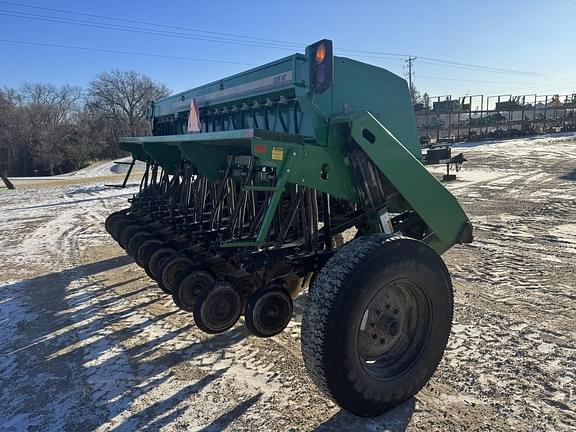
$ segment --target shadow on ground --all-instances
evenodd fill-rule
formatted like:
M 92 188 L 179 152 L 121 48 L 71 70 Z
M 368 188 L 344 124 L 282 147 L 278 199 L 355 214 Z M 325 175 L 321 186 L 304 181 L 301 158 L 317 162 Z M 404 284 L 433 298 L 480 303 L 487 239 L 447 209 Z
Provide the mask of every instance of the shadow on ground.
M 560 179 L 572 181 L 576 181 L 576 169 L 574 169 L 561 176 L 560 175 Z
M 193 326 L 192 320 L 175 320 L 161 329 L 156 338 L 141 337 L 141 343 L 133 344 L 150 326 L 163 326 L 166 320 L 181 312 L 167 306 L 150 313 L 150 306 L 166 300 L 149 279 L 141 276 L 114 283 L 106 283 L 106 272 L 131 264 L 130 257 L 120 256 L 4 285 L 0 291 L 0 317 L 16 311 L 15 302 L 21 302 L 23 321 L 16 322 L 17 331 L 8 337 L 0 332 L 0 417 L 13 419 L 12 425 L 17 431 L 36 427 L 46 430 L 91 430 L 102 427 L 118 432 L 135 430 L 154 431 L 169 425 L 177 428 L 187 423 L 180 418 L 188 411 L 195 395 L 222 377 L 226 369 L 212 370 L 207 354 L 231 346 L 249 335 L 244 325 L 202 341 L 183 339 Z M 379 430 L 404 431 L 415 409 L 413 399 L 383 416 L 364 420 L 341 411 L 320 425 L 317 431 L 370 431 Z M 137 403 L 142 398 L 146 398 L 163 384 L 173 379 L 174 367 L 195 358 L 202 358 L 206 372 L 188 378 L 163 396 L 146 403 Z M 224 430 L 261 400 L 262 394 L 258 394 L 243 401 L 215 418 L 201 430 L 211 432 Z M 297 300 L 296 314 L 300 315 L 306 299 L 305 294 Z M 178 349 L 171 349 L 169 345 L 178 338 Z M 129 320 L 140 310 L 137 321 Z M 182 322 L 182 326 L 175 326 L 173 322 Z
M 363 418 L 354 416 L 342 410 L 329 419 L 318 426 L 315 431 L 321 432 L 342 431 L 342 432 L 349 431 L 360 432 L 367 431 L 381 431 L 400 432 L 405 431 L 410 422 L 415 409 L 415 399 L 413 397 L 401 405 L 381 416 L 373 418 Z
M 158 314 L 147 313 L 132 322 L 128 319 L 141 309 L 147 311 L 150 305 L 166 299 L 146 278 L 134 278 L 114 284 L 106 284 L 98 281 L 106 272 L 129 264 L 133 261 L 129 257 L 121 256 L 3 285 L 0 291 L 0 316 L 14 315 L 16 331 L 10 334 L 0 332 L 0 417 L 12 420 L 7 429 L 25 430 L 36 427 L 42 430 L 92 430 L 102 426 L 110 427 L 110 421 L 122 414 L 122 419 L 114 422 L 114 431 L 157 430 L 176 421 L 186 411 L 189 398 L 222 376 L 226 369 L 207 372 L 200 376 L 190 377 L 186 386 L 142 409 L 135 408 L 134 402 L 173 377 L 170 368 L 206 353 L 236 343 L 247 335 L 245 328 L 237 328 L 225 334 L 217 335 L 203 342 L 194 341 L 176 352 L 161 348 L 190 329 L 193 323 L 177 328 L 169 326 L 154 340 L 143 338 L 141 344 L 124 346 L 128 338 L 136 339 L 150 325 L 160 325 L 179 310 L 167 308 Z M 217 430 L 241 416 L 259 397 L 243 403 L 215 420 L 209 430 Z M 121 286 L 122 293 L 110 295 L 110 291 Z M 120 326 L 113 326 L 126 319 Z

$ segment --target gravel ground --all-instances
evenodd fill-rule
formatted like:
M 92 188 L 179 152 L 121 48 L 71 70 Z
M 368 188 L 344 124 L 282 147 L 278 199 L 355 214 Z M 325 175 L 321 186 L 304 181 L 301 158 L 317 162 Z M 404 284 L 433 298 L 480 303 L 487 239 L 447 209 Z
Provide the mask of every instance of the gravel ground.
M 194 327 L 191 316 L 179 311 L 105 233 L 103 223 L 106 214 L 123 207 L 133 190 L 108 189 L 101 183 L 38 187 L 0 194 L 0 388 L 0 430 L 184 430 L 188 431 L 253 430 L 423 431 L 438 430 L 576 430 L 576 138 L 544 138 L 463 145 L 469 163 L 449 187 L 459 199 L 474 222 L 476 242 L 454 248 L 444 255 L 455 285 L 455 319 L 447 351 L 433 379 L 416 397 L 380 418 L 360 420 L 341 411 L 318 392 L 306 374 L 299 351 L 300 321 L 306 294 L 297 300 L 294 320 L 283 334 L 266 340 L 250 337 L 241 323 L 227 333 L 209 337 Z

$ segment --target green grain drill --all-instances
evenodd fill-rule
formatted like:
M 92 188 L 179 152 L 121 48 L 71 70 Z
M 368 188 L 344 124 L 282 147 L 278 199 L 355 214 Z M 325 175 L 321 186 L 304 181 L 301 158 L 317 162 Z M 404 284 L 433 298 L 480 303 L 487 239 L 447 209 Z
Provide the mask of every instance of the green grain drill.
M 153 103 L 149 111 L 154 136 L 122 138 L 119 145 L 147 165 L 138 194 L 132 198 L 130 207 L 108 216 L 105 228 L 180 308 L 191 313 L 197 326 L 208 334 L 228 331 L 242 315 L 249 332 L 260 337 L 273 337 L 289 325 L 293 314 L 293 299 L 307 287 L 301 330 L 302 353 L 307 370 L 318 387 L 343 408 L 359 416 L 377 416 L 413 396 L 428 381 L 442 357 L 452 322 L 453 296 L 449 272 L 439 255 L 455 244 L 472 242 L 472 226 L 456 199 L 421 165 L 419 141 L 406 81 L 381 68 L 333 55 L 332 42 L 325 39 L 308 47 L 305 55 L 297 54 Z

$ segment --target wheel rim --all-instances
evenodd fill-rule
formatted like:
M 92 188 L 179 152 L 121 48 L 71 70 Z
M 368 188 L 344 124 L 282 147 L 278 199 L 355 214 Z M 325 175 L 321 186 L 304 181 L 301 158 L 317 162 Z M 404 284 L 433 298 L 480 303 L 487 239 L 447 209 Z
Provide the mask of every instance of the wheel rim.
M 178 294 L 179 306 L 185 310 L 192 311 L 194 307 L 197 297 L 202 290 L 212 287 L 215 281 L 214 277 L 209 272 L 198 270 L 190 273 L 186 278 L 182 280 L 178 289 Z
M 380 380 L 387 380 L 401 376 L 409 370 L 417 361 L 423 352 L 430 333 L 431 309 L 430 302 L 424 290 L 415 281 L 407 279 L 400 279 L 392 282 L 382 287 L 370 300 L 363 314 L 358 333 L 357 345 L 359 357 L 364 368 L 373 378 Z
M 227 284 L 221 284 L 214 287 L 207 287 L 204 295 L 200 296 L 203 298 L 197 300 L 197 304 L 194 311 L 194 318 L 198 326 L 205 331 L 211 333 L 220 333 L 232 327 L 240 317 L 242 305 L 241 295 L 231 286 Z
M 148 263 L 150 258 L 154 252 L 162 247 L 162 241 L 158 240 L 148 240 L 143 243 L 139 248 L 135 258 L 137 263 L 138 264 L 146 269 L 148 267 Z
M 172 257 L 177 251 L 173 249 L 162 249 L 155 252 L 156 253 L 150 257 L 149 267 L 150 271 L 156 280 L 162 275 L 158 272 L 160 268 L 164 262 Z
M 262 337 L 267 337 L 275 335 L 281 332 L 288 324 L 292 316 L 293 309 L 292 300 L 288 294 L 282 289 L 271 289 L 260 294 L 257 292 L 254 297 L 250 299 L 246 311 L 246 322 L 250 330 L 256 335 Z
M 138 225 L 129 225 L 128 227 L 124 228 L 120 234 L 120 236 L 118 242 L 121 247 L 125 249 L 127 249 L 130 240 L 135 234 L 141 230 L 141 227 Z
M 176 280 L 179 274 L 187 269 L 192 265 L 192 261 L 188 259 L 182 259 L 178 258 L 171 262 L 167 263 L 163 270 L 162 277 L 162 281 L 165 287 L 170 290 L 173 290 L 175 286 Z
M 137 257 L 138 250 L 141 245 L 146 241 L 152 239 L 153 237 L 152 233 L 143 230 L 135 234 L 134 234 L 128 243 L 126 250 L 128 254 L 132 256 Z
M 289 309 L 287 303 L 278 297 L 273 297 L 269 296 L 263 300 L 261 306 L 261 312 L 259 316 L 263 328 L 266 328 L 278 326 L 278 321 L 284 321 Z

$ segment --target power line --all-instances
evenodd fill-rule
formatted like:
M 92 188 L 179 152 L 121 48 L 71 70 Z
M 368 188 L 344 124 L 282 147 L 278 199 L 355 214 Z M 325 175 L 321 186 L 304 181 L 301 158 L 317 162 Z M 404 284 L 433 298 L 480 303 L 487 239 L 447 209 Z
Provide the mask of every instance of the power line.
M 53 22 L 100 29 L 113 30 L 157 36 L 162 36 L 183 39 L 187 39 L 216 42 L 253 47 L 259 47 L 285 49 L 289 48 L 277 46 L 270 44 L 266 44 L 238 41 L 230 39 L 192 35 L 180 32 L 166 31 L 162 30 L 146 29 L 130 26 L 94 22 L 93 21 L 73 19 L 43 15 L 0 10 L 0 15 L 33 20 L 44 22 Z
M 418 75 L 418 78 L 427 79 L 441 80 L 448 81 L 473 82 L 474 83 L 487 83 L 510 84 L 521 84 L 528 85 L 531 83 L 520 83 L 509 81 L 486 80 L 471 80 L 467 79 L 449 78 L 430 76 L 422 75 Z
M 216 32 L 178 26 L 159 24 L 150 22 L 92 14 L 76 12 L 60 9 L 28 5 L 5 1 L 0 1 L 0 4 L 50 11 L 74 15 L 91 17 L 100 19 L 140 24 L 156 27 L 183 30 L 188 32 L 203 33 L 245 39 L 249 41 L 261 41 L 275 44 L 273 45 L 255 45 L 260 47 L 285 49 L 292 51 L 295 49 L 300 49 L 306 44 L 302 43 L 291 42 L 236 34 Z M 338 52 L 347 52 L 360 53 L 359 57 L 371 58 L 394 57 L 404 59 L 406 54 L 379 52 L 375 55 L 370 55 L 370 51 L 351 49 L 339 49 Z M 62 23 L 73 24 L 71 19 L 44 15 L 28 14 L 20 12 L 3 10 L 3 15 L 30 19 L 41 18 L 56 20 L 66 20 L 71 21 Z M 238 42 L 233 39 L 199 39 L 202 40 L 208 40 L 216 42 Z M 98 23 L 76 20 L 76 23 L 107 25 L 106 23 Z M 127 26 L 126 29 L 134 29 Z
M 49 43 L 7 39 L 0 39 L 0 42 L 5 43 L 45 47 L 60 48 L 96 52 L 100 52 L 125 55 L 143 56 L 147 57 L 160 58 L 201 62 L 219 63 L 246 66 L 256 66 L 255 64 L 222 60 L 190 57 L 167 55 L 154 53 L 129 51 L 101 48 L 88 47 L 72 45 Z M 528 85 L 531 83 L 514 83 L 510 81 L 475 80 L 452 78 L 446 78 L 422 75 L 418 75 L 419 78 L 449 81 L 483 83 L 516 84 Z M 409 76 L 414 77 L 414 73 L 409 72 Z
M 25 45 L 48 47 L 63 48 L 88 51 L 101 52 L 126 55 L 144 56 L 158 58 L 162 58 L 203 62 L 220 63 L 247 66 L 255 66 L 254 64 L 230 61 L 222 60 L 176 56 L 142 52 L 115 50 L 113 49 L 97 48 L 69 45 L 28 41 L 4 39 L 0 39 L 0 42 Z
M 4 4 L 19 7 L 40 10 L 55 12 L 73 15 L 82 16 L 115 21 L 146 25 L 150 26 L 180 30 L 223 36 L 248 39 L 258 41 L 269 42 L 301 47 L 303 44 L 278 40 L 228 33 L 217 32 L 179 26 L 160 24 L 151 22 L 122 18 L 86 13 L 54 8 L 45 7 L 6 1 L 0 1 L 0 4 Z
M 536 75 L 544 75 L 544 74 L 536 72 L 518 70 L 493 67 L 489 66 L 484 66 L 458 62 L 446 60 L 430 57 L 411 54 L 405 54 L 384 52 L 353 49 L 342 49 L 348 52 L 371 54 L 375 57 L 379 57 L 381 55 L 386 56 L 413 57 L 417 57 L 425 63 L 451 66 L 454 67 L 470 69 L 481 71 L 499 73 L 519 74 Z M 363 54 L 362 57 L 366 57 Z
M 487 71 L 491 71 L 495 72 L 528 75 L 545 75 L 541 73 L 525 71 L 510 69 L 491 67 L 485 66 L 480 66 L 472 64 L 456 62 L 429 57 L 421 56 L 420 59 L 426 63 L 435 64 L 440 64 L 446 66 L 450 65 L 455 66 L 462 67 L 479 69 L 483 69 Z
M 448 63 L 442 63 L 426 60 L 422 58 L 421 63 L 444 67 L 448 68 L 452 68 L 464 70 L 478 71 L 491 72 L 508 75 L 537 76 L 543 76 L 544 74 L 532 72 L 514 71 L 510 71 L 504 70 L 500 71 L 496 71 L 480 69 L 476 67 L 472 66 L 466 66 L 465 64 L 459 65 L 455 65 Z
M 130 26 L 102 23 L 91 21 L 48 16 L 44 15 L 32 14 L 2 10 L 0 10 L 0 16 L 7 16 L 35 20 L 43 22 L 53 22 L 100 29 L 124 31 L 133 33 L 148 34 L 156 36 L 162 36 L 183 39 L 188 39 L 223 43 L 253 47 L 271 48 L 292 51 L 300 49 L 300 46 L 290 48 L 286 46 L 280 46 L 272 44 L 253 43 L 249 41 L 242 41 L 230 39 L 200 36 L 179 32 L 168 31 L 149 29 L 144 29 Z M 382 58 L 383 56 L 360 55 L 357 57 L 363 57 Z M 403 58 L 403 56 L 398 57 Z
M 123 22 L 176 30 L 182 30 L 188 33 L 161 30 L 145 29 L 140 27 L 126 26 L 115 24 L 73 19 L 46 15 L 30 14 L 7 10 L 2 11 L 1 15 L 29 19 L 90 27 L 155 35 L 157 36 L 174 37 L 237 45 L 288 50 L 300 49 L 304 44 L 273 39 L 269 39 L 229 33 L 216 32 L 178 26 L 160 24 L 123 18 L 77 12 L 68 10 L 44 7 L 7 1 L 0 1 L 0 4 L 32 9 L 41 10 L 113 21 Z M 493 73 L 529 75 L 543 75 L 533 72 L 484 66 L 458 62 L 423 56 L 418 56 L 423 62 L 439 66 Z M 414 56 L 409 54 L 373 51 L 349 48 L 342 48 L 337 50 L 338 53 L 348 53 L 358 57 L 373 58 L 404 58 Z M 209 36 L 194 35 L 189 33 L 202 33 Z

